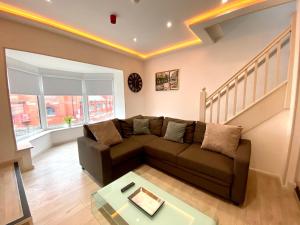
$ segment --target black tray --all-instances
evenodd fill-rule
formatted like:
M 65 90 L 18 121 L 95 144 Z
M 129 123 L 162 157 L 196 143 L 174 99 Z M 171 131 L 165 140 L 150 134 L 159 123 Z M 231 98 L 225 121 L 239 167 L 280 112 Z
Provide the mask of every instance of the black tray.
M 152 217 L 153 216 L 154 216 L 164 203 L 164 201 L 160 198 L 151 192 L 146 189 L 142 187 L 140 187 L 132 194 L 127 198 L 136 206 L 148 215 Z

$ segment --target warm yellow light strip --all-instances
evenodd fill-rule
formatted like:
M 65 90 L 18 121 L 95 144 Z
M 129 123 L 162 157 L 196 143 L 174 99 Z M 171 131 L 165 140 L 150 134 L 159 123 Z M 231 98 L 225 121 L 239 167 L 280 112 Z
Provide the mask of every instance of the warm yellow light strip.
M 235 0 L 222 5 L 221 6 L 191 18 L 185 21 L 185 24 L 190 25 L 212 19 L 225 14 L 238 10 L 242 9 L 255 4 L 261 3 L 267 1 L 265 0 Z
M 176 50 L 182 48 L 194 45 L 199 44 L 202 42 L 201 40 L 197 38 L 197 39 L 190 41 L 183 42 L 166 48 L 161 49 L 145 55 L 145 58 L 147 58 L 157 55 L 165 53 Z
M 146 54 L 145 57 L 146 58 L 152 57 L 158 55 L 172 51 L 182 48 L 202 43 L 201 39 L 198 38 L 193 32 L 190 28 L 191 25 L 202 22 L 206 20 L 212 19 L 225 14 L 228 13 L 247 7 L 258 3 L 264 2 L 267 0 L 237 0 L 224 4 L 219 7 L 213 9 L 194 17 L 185 21 L 185 23 L 190 31 L 196 36 L 195 40 L 183 42 L 169 47 Z
M 140 53 L 130 49 L 117 44 L 101 38 L 92 34 L 85 32 L 64 24 L 60 22 L 38 15 L 10 5 L 0 2 L 0 11 L 1 11 L 28 19 L 37 22 L 48 25 L 55 28 L 83 37 L 111 47 L 115 48 L 134 55 L 144 58 L 144 55 Z
M 176 50 L 182 48 L 195 45 L 201 43 L 201 40 L 197 37 L 193 40 L 184 42 L 177 44 L 146 54 L 141 53 L 118 44 L 109 41 L 92 34 L 88 33 L 54 20 L 42 16 L 7 4 L 0 2 L 0 11 L 18 16 L 37 22 L 68 32 L 79 36 L 117 49 L 131 54 L 135 55 L 144 59 L 161 54 Z M 258 3 L 264 2 L 267 0 L 235 0 L 214 9 L 208 11 L 185 21 L 185 23 L 188 27 L 193 24 L 201 22 L 232 12 Z

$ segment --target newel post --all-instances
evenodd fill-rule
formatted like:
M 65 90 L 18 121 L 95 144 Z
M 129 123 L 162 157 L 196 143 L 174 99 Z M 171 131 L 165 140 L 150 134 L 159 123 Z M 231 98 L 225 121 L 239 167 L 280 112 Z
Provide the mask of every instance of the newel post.
M 206 88 L 203 88 L 201 92 L 200 93 L 200 108 L 199 117 L 199 121 L 204 122 L 205 122 L 206 112 Z

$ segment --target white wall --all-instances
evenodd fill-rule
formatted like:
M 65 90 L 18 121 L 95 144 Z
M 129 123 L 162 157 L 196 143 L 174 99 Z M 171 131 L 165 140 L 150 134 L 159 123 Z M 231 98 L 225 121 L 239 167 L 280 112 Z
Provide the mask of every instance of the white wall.
M 203 87 L 207 88 L 208 94 L 213 91 L 237 71 L 253 57 L 261 51 L 272 39 L 286 28 L 290 24 L 291 15 L 295 7 L 294 3 L 285 5 L 242 17 L 234 20 L 225 22 L 222 26 L 226 35 L 215 44 L 211 45 L 194 47 L 174 52 L 151 59 L 146 61 L 145 68 L 144 88 L 145 98 L 145 113 L 151 115 L 162 115 L 178 117 L 186 119 L 199 119 L 199 99 L 200 91 Z M 175 91 L 159 92 L 155 90 L 155 73 L 161 71 L 169 70 L 171 69 L 180 69 L 179 78 L 179 90 Z
M 78 137 L 82 137 L 83 135 L 83 127 L 81 126 L 77 127 L 70 128 L 57 130 L 50 133 L 51 137 L 51 141 L 52 145 L 53 146 L 76 140 Z
M 31 156 L 34 157 L 39 154 L 47 150 L 52 147 L 52 141 L 50 132 L 40 136 L 36 138 L 29 142 L 32 144 L 33 148 L 32 150 L 31 148 Z
M 36 135 L 35 136 L 30 142 L 32 144 L 33 148 L 32 150 L 31 148 L 31 156 L 34 157 L 54 146 L 69 142 L 74 141 L 79 137 L 83 136 L 83 128 L 82 126 L 78 126 L 76 127 L 68 128 L 64 128 L 56 130 L 52 130 L 46 131 L 40 134 Z
M 293 76 L 293 83 L 291 99 L 291 108 L 290 117 L 291 135 L 289 153 L 285 173 L 286 178 L 286 182 L 289 183 L 295 184 L 295 181 L 300 187 L 300 127 L 300 102 L 299 104 L 300 98 L 300 1 L 298 0 L 297 3 L 296 31 L 296 38 L 294 49 L 295 49 L 294 59 Z
M 152 115 L 162 115 L 195 120 L 199 119 L 199 99 L 201 88 L 206 87 L 209 94 L 222 84 L 247 63 L 250 59 L 258 54 L 274 37 L 287 28 L 291 21 L 292 12 L 295 12 L 295 4 L 291 3 L 239 18 L 233 21 L 228 21 L 222 24 L 225 34 L 225 36 L 215 44 L 211 45 L 194 47 L 175 52 L 148 60 L 145 65 L 145 114 Z M 282 178 L 287 154 L 288 130 L 289 111 L 284 111 L 244 134 L 244 138 L 249 138 L 252 142 L 252 146 L 251 167 Z M 161 71 L 169 70 L 171 69 L 180 69 L 179 78 L 179 90 L 175 91 L 159 92 L 155 91 L 155 73 Z

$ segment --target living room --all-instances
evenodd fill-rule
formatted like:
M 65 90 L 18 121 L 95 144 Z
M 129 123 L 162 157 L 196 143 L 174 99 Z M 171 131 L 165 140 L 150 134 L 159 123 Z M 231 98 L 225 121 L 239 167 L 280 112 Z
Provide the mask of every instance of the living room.
M 299 192 L 300 173 L 299 152 L 299 70 L 299 1 L 233 1 L 145 1 L 95 1 L 70 3 L 63 1 L 21 1 L 8 0 L 0 2 L 1 90 L 0 106 L 2 119 L 0 123 L 1 136 L 0 169 L 2 177 L 9 166 L 18 161 L 18 167 L 11 166 L 17 178 L 12 184 L 23 186 L 24 193 L 8 194 L 11 189 L 5 186 L 1 187 L 1 224 L 9 224 L 20 219 L 11 217 L 20 208 L 25 223 L 48 224 L 171 224 L 300 224 Z M 240 148 L 246 148 L 243 163 L 239 163 L 237 155 L 217 150 L 205 151 L 211 139 L 208 135 L 209 131 L 215 131 L 228 127 L 240 130 L 234 151 Z M 13 102 L 12 95 L 21 94 L 32 95 L 32 91 L 36 85 L 37 112 L 41 128 L 34 134 L 29 132 L 33 126 L 28 119 Z M 60 117 L 59 126 L 51 126 L 49 118 L 54 120 L 56 108 L 50 107 L 48 98 L 52 95 L 57 96 L 67 95 L 80 97 L 78 110 Z M 148 216 L 127 197 L 136 191 L 141 186 L 164 203 L 153 216 Z M 96 134 L 99 128 L 92 125 L 114 118 L 119 118 L 104 131 L 111 139 L 116 130 L 122 139 L 106 148 Z M 120 208 L 108 201 L 109 209 L 97 202 L 102 193 L 119 184 L 116 203 L 127 207 Z M 34 84 L 33 79 L 15 76 L 12 70 L 23 71 L 33 66 L 41 72 L 39 84 Z M 147 122 L 151 138 L 133 134 L 137 122 Z M 182 124 L 186 125 L 180 139 L 173 140 L 177 133 L 169 132 L 169 124 L 179 129 Z M 136 183 L 122 194 L 120 183 L 127 179 Z M 109 95 L 111 100 L 101 104 L 88 96 Z M 198 152 L 207 153 L 198 163 L 183 163 L 181 157 L 190 160 L 197 159 Z M 50 68 L 55 72 L 56 83 L 47 83 Z M 62 70 L 66 76 L 80 82 L 63 84 Z M 7 203 L 19 199 L 27 200 L 17 207 Z M 186 217 L 170 211 L 174 204 Z M 122 145 L 127 145 L 134 150 L 128 156 Z M 23 121 L 17 133 L 17 113 Z M 197 148 L 195 155 L 187 155 L 190 148 Z M 213 138 L 213 142 L 222 144 L 222 138 Z M 191 127 L 191 137 L 187 139 L 187 130 Z M 238 164 L 243 172 L 234 172 Z M 158 121 L 160 125 L 154 129 L 152 124 Z M 110 79 L 109 85 L 99 82 Z M 115 155 L 121 164 L 112 161 Z M 208 123 L 206 129 L 201 126 L 202 122 Z M 23 209 L 23 203 L 28 206 L 28 211 Z M 82 77 L 79 73 L 94 75 Z M 93 114 L 94 107 L 100 111 Z M 6 214 L 2 207 L 9 208 Z M 226 162 L 229 170 L 222 166 Z M 107 118 L 103 113 L 111 113 Z M 20 184 L 18 177 L 24 178 Z

